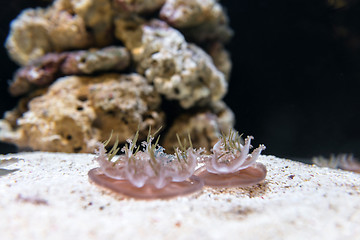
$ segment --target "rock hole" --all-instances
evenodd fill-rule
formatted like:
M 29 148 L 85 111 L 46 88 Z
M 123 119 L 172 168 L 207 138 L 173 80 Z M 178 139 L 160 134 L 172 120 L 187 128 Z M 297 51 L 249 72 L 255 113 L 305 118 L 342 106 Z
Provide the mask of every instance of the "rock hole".
M 153 115 L 149 113 L 144 115 L 144 119 L 154 119 Z
M 92 123 L 92 127 L 95 128 L 101 128 L 102 124 L 101 119 L 100 118 L 96 118 Z
M 137 25 L 127 25 L 125 28 L 126 31 L 135 31 L 137 27 L 135 26 Z
M 110 110 L 105 113 L 112 116 L 115 116 L 115 111 L 111 110 Z
M 124 124 L 128 124 L 128 121 L 125 117 L 121 117 L 123 118 L 121 119 Z
M 54 63 L 50 62 L 46 64 L 42 66 L 41 65 L 41 69 L 45 71 L 49 71 L 53 69 L 54 69 L 55 65 Z
M 78 100 L 84 102 L 88 100 L 88 97 L 85 95 L 80 95 L 79 97 L 78 95 Z
M 94 32 L 93 28 L 92 28 L 88 26 L 85 27 L 86 32 L 91 33 L 93 33 Z
M 177 96 L 180 92 L 179 88 L 175 87 L 177 88 L 174 88 L 174 91 Z
M 156 60 L 152 60 L 151 63 L 152 68 L 153 67 L 157 67 L 158 66 L 158 62 Z
M 82 147 L 78 146 L 80 147 L 75 147 L 74 150 L 75 153 L 77 153 L 81 151 L 82 149 Z

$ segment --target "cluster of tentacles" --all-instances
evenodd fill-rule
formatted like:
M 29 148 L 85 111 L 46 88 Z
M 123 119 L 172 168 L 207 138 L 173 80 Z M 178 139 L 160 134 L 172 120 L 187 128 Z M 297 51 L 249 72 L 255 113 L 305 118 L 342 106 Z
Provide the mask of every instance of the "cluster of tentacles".
M 214 146 L 210 155 L 206 154 L 203 148 L 197 149 L 193 148 L 190 136 L 182 141 L 177 134 L 178 146 L 174 148 L 174 154 L 168 154 L 164 152 L 165 149 L 158 144 L 160 136 L 159 135 L 154 143 L 154 137 L 160 129 L 152 135 L 150 128 L 147 139 L 137 146 L 139 134 L 137 131 L 133 139 L 128 139 L 124 147 L 119 149 L 117 140 L 111 150 L 107 153 L 105 146 L 110 142 L 112 135 L 107 142 L 98 144 L 97 156 L 96 159 L 100 166 L 89 171 L 89 176 L 92 181 L 100 185 L 127 196 L 143 199 L 163 198 L 167 198 L 195 192 L 201 189 L 204 185 L 216 187 L 234 187 L 254 185 L 264 180 L 266 173 L 266 167 L 260 163 L 255 163 L 258 157 L 265 146 L 261 145 L 250 154 L 251 145 L 250 144 L 252 137 L 247 137 L 242 145 L 242 137 L 236 132 L 232 131 L 227 135 L 222 135 Z M 118 155 L 119 150 L 123 153 Z

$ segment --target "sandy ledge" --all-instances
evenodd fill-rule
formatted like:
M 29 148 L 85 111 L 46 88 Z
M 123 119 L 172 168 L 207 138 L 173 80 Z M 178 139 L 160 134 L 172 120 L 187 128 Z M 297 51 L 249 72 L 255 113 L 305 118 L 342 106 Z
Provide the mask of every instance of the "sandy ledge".
M 272 156 L 262 156 L 258 161 L 265 164 L 268 170 L 268 176 L 263 184 L 245 188 L 219 189 L 204 188 L 200 193 L 168 200 L 142 201 L 125 198 L 98 187 L 88 181 L 87 172 L 97 166 L 92 154 L 71 154 L 35 152 L 9 155 L 0 155 L 0 159 L 19 157 L 25 160 L 5 167 L 9 169 L 19 168 L 19 171 L 0 177 L 0 239 L 7 239 L 360 239 L 360 174 L 312 166 Z

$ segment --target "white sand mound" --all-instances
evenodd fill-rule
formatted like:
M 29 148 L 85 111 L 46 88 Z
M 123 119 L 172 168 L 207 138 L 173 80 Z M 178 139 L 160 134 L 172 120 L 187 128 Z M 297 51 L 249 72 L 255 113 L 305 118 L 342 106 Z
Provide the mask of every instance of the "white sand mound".
M 21 169 L 0 178 L 0 239 L 207 239 L 360 239 L 360 174 L 312 166 L 271 156 L 263 156 L 258 160 L 267 166 L 268 174 L 265 182 L 254 187 L 223 189 L 204 188 L 201 192 L 192 195 L 166 200 L 143 201 L 126 198 L 112 193 L 89 182 L 87 172 L 97 166 L 92 154 L 72 154 L 35 152 L 10 155 L 1 155 L 0 159 L 7 159 L 17 157 L 25 159 L 6 167 L 8 169 L 17 168 Z

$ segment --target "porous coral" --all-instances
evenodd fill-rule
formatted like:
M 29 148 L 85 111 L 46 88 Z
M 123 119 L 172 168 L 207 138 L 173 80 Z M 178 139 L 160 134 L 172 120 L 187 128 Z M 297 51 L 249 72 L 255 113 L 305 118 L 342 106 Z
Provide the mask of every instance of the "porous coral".
M 215 66 L 211 58 L 202 49 L 195 45 L 188 43 L 180 32 L 169 26 L 164 22 L 158 20 L 154 20 L 149 23 L 141 24 L 136 30 L 132 29 L 130 34 L 126 34 L 127 28 L 122 19 L 118 19 L 116 23 L 118 36 L 132 52 L 133 57 L 136 63 L 138 73 L 144 74 L 147 79 L 154 84 L 156 90 L 170 99 L 177 99 L 182 107 L 187 108 L 197 105 L 203 105 L 207 103 L 218 101 L 224 96 L 227 90 L 227 83 L 223 74 Z M 134 40 L 138 42 L 134 45 Z
M 2 131 L 0 135 L 0 139 L 7 139 L 9 138 L 3 136 L 8 134 L 12 135 L 13 134 L 13 130 L 11 129 L 15 129 L 17 125 L 17 121 L 25 112 L 29 110 L 28 103 L 34 98 L 42 95 L 46 92 L 47 88 L 43 88 L 32 92 L 24 97 L 21 98 L 17 104 L 17 106 L 11 110 L 5 112 L 3 120 L 0 120 L 0 124 L 6 124 L 2 126 L 8 125 L 7 130 L 4 130 L 6 129 L 0 127 Z
M 130 56 L 128 51 L 123 47 L 110 46 L 102 49 L 95 49 L 57 53 L 49 53 L 31 62 L 27 65 L 17 70 L 11 82 L 10 83 L 9 90 L 12 95 L 17 96 L 24 94 L 38 87 L 43 87 L 48 85 L 60 76 L 77 74 L 78 75 L 91 74 L 99 72 L 112 71 L 121 71 L 128 67 L 130 63 Z
M 119 47 L 111 46 L 101 49 L 91 49 L 87 51 L 79 51 L 69 52 L 62 65 L 61 66 L 61 73 L 65 75 L 82 74 L 92 74 L 97 72 L 114 71 L 121 71 L 125 69 L 129 66 L 130 62 L 130 56 L 128 51 L 123 47 Z
M 115 10 L 118 12 L 122 14 L 135 14 L 133 13 L 142 14 L 148 14 L 153 12 L 157 10 L 164 4 L 166 0 L 113 0 Z
M 58 21 L 61 19 L 55 15 L 58 13 L 61 13 L 65 11 L 71 14 L 75 18 L 79 18 L 83 22 L 86 31 L 90 37 L 91 44 L 97 46 L 105 46 L 111 44 L 113 40 L 113 14 L 114 16 L 113 6 L 110 0 L 57 0 L 49 10 L 49 14 L 53 14 L 51 20 L 59 24 L 61 31 L 57 32 L 58 31 L 50 32 L 51 38 L 55 38 L 57 33 L 63 33 L 68 32 L 68 28 L 73 28 L 73 25 L 68 27 L 63 23 L 65 22 Z M 71 38 L 71 35 L 68 39 L 64 38 L 64 42 Z M 63 44 L 63 41 L 59 42 Z
M 18 19 L 12 21 L 11 26 L 11 30 L 5 44 L 9 55 L 15 62 L 21 65 L 26 65 L 29 61 L 34 60 L 53 50 L 51 41 L 48 33 L 49 23 L 44 16 L 45 10 L 43 9 L 27 9 L 22 12 L 17 18 Z
M 218 140 L 222 132 L 226 133 L 233 127 L 235 119 L 232 111 L 228 108 L 224 102 L 220 101 L 196 110 L 187 111 L 179 115 L 169 127 L 162 141 L 162 145 L 167 149 L 172 149 L 172 146 L 176 145 L 178 141 L 175 134 L 178 134 L 182 138 L 186 137 L 189 132 L 191 134 L 194 147 L 198 148 L 203 147 L 209 151 Z
M 219 42 L 213 42 L 207 47 L 207 51 L 211 57 L 214 63 L 218 70 L 222 72 L 227 80 L 229 81 L 232 68 L 232 63 L 231 58 L 229 53 L 224 47 L 224 45 Z
M 218 105 L 227 92 L 231 63 L 230 58 L 223 45 L 231 34 L 226 13 L 218 2 L 211 0 L 204 1 L 138 0 L 54 0 L 48 7 L 24 10 L 12 23 L 10 33 L 5 44 L 10 57 L 22 66 L 14 76 L 9 88 L 12 95 L 23 97 L 17 107 L 5 114 L 5 119 L 1 121 L 0 140 L 11 142 L 21 147 L 47 151 L 58 151 L 91 152 L 95 141 L 104 139 L 111 129 L 124 132 L 124 136 L 118 140 L 123 143 L 139 122 L 146 121 L 145 125 L 140 124 L 140 138 L 145 138 L 144 126 L 164 126 L 166 135 L 164 143 L 168 145 L 176 140 L 171 134 L 178 130 L 181 137 L 188 134 L 180 128 L 189 129 L 193 137 L 194 146 L 204 146 L 209 151 L 217 136 L 223 128 L 228 129 L 232 128 L 234 123 L 231 110 L 222 111 L 223 117 L 214 111 L 213 106 Z M 116 72 L 125 73 L 134 72 L 145 77 L 144 88 L 150 87 L 157 97 L 141 100 L 142 91 L 112 91 L 113 85 L 108 83 L 103 74 Z M 187 12 L 179 19 L 166 17 L 164 11 L 176 11 L 176 7 Z M 66 78 L 68 82 L 64 89 L 58 89 L 59 83 Z M 130 84 L 125 80 L 121 83 L 129 89 L 138 89 Z M 79 79 L 88 79 L 89 84 L 76 84 Z M 133 106 L 131 110 L 116 106 L 116 104 Z M 113 97 L 105 101 L 104 95 Z M 193 37 L 191 33 L 195 28 L 196 33 Z M 179 111 L 172 115 L 173 108 Z M 66 137 L 68 132 L 72 133 L 71 137 Z M 184 24 L 176 23 L 184 19 Z M 76 93 L 84 93 L 80 98 Z M 91 80 L 94 86 L 89 88 Z M 57 95 L 52 89 L 57 89 Z
M 191 1 L 181 0 L 167 0 L 160 12 L 160 17 L 171 25 L 179 29 L 184 33 L 186 37 L 199 42 L 209 41 L 207 40 L 227 42 L 233 34 L 232 30 L 228 25 L 228 19 L 226 14 L 220 3 L 215 0 L 195 0 Z
M 159 109 L 161 101 L 160 97 L 141 75 L 133 74 L 128 75 L 112 74 L 107 74 L 96 77 L 80 77 L 74 76 L 61 78 L 54 83 L 44 95 L 32 99 L 29 103 L 29 109 L 18 120 L 16 126 L 11 126 L 8 121 L 2 119 L 1 140 L 15 143 L 21 147 L 30 147 L 35 150 L 71 152 L 93 152 L 96 142 L 106 139 L 112 129 L 122 133 L 120 140 L 124 141 L 134 133 L 140 123 L 140 136 L 146 136 L 146 129 L 150 126 L 159 126 L 164 122 L 164 113 Z
M 56 0 L 54 4 L 45 9 L 28 9 L 23 11 L 11 24 L 11 31 L 6 41 L 6 47 L 11 58 L 20 65 L 25 65 L 49 52 L 83 48 L 87 48 L 91 46 L 104 46 L 109 44 L 114 40 L 111 33 L 112 25 L 112 16 L 113 14 L 111 4 L 109 0 Z
M 55 79 L 59 74 L 59 70 L 60 66 L 65 59 L 65 55 L 59 54 L 49 53 L 35 60 L 30 64 L 23 67 L 17 70 L 14 75 L 13 80 L 10 82 L 9 91 L 13 96 L 19 96 L 27 93 L 39 87 L 44 87 L 48 85 L 55 80 Z

